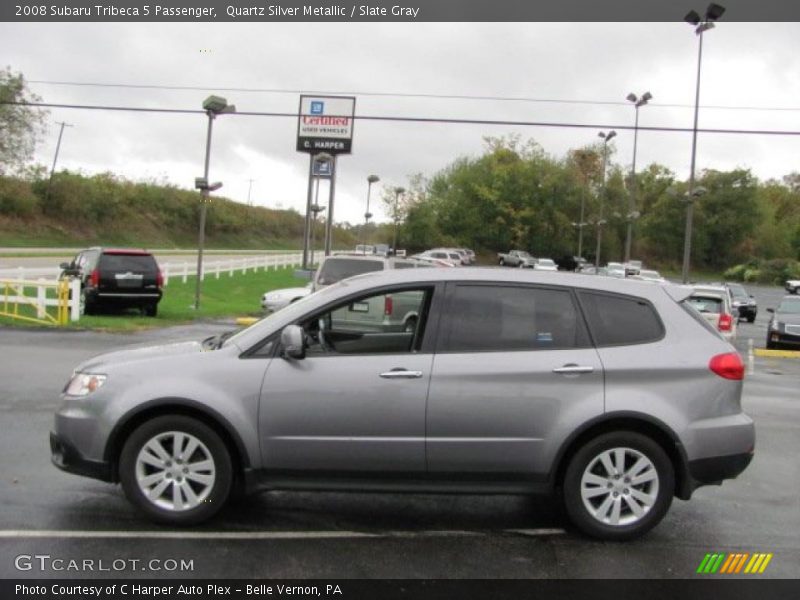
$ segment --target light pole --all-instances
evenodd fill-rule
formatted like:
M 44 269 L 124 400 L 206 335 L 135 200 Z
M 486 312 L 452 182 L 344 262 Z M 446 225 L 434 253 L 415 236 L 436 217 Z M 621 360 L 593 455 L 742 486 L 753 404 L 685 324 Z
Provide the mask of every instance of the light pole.
M 367 196 L 366 209 L 364 214 L 365 220 L 362 244 L 366 245 L 367 241 L 367 229 L 369 220 L 373 215 L 369 211 L 371 188 L 372 184 L 381 180 L 377 175 L 372 174 L 367 177 L 368 187 L 368 192 Z
M 49 201 L 52 182 L 60 149 L 60 147 L 64 129 L 66 127 L 72 127 L 74 125 L 63 122 L 56 122 L 61 125 L 59 134 L 53 162 L 46 192 L 45 204 Z
M 725 11 L 725 7 L 711 2 L 706 10 L 704 20 L 693 9 L 684 17 L 685 21 L 694 27 L 699 40 L 697 67 L 695 103 L 690 174 L 687 196 L 687 206 L 682 275 L 683 284 L 688 283 L 690 264 L 691 242 L 693 213 L 695 179 L 696 151 L 699 106 L 703 37 L 704 32 L 714 27 L 714 22 L 718 20 Z
M 602 226 L 607 222 L 603 219 L 604 209 L 604 202 L 606 190 L 606 174 L 607 152 L 607 143 L 616 136 L 616 131 L 612 130 L 607 133 L 601 131 L 597 135 L 603 139 L 602 185 L 601 190 L 599 217 L 597 221 L 597 239 L 595 261 L 595 267 L 599 270 L 600 264 L 601 243 L 602 235 Z
M 247 203 L 248 206 L 252 206 L 251 199 L 251 195 L 252 185 L 255 180 L 251 178 L 252 179 L 248 179 L 249 184 L 248 188 Z
M 311 208 L 312 214 L 311 231 L 310 235 L 311 239 L 310 246 L 310 264 L 309 266 L 313 268 L 314 262 L 315 228 L 318 213 L 325 211 L 326 207 L 322 207 L 316 202 Z M 317 193 L 318 191 L 319 179 L 317 179 Z
M 397 187 L 394 189 L 395 195 L 394 220 L 394 231 L 392 249 L 393 252 L 396 256 L 396 252 L 398 225 L 398 221 L 399 199 L 400 195 L 404 193 L 405 189 L 401 187 Z
M 648 91 L 639 98 L 633 93 L 628 94 L 626 99 L 634 104 L 635 110 L 635 118 L 634 141 L 632 167 L 631 188 L 629 195 L 629 209 L 627 217 L 627 228 L 624 258 L 625 263 L 629 262 L 631 256 L 632 232 L 633 222 L 635 211 L 637 187 L 636 174 L 636 163 L 638 134 L 639 108 L 647 104 L 653 95 Z
M 213 119 L 219 114 L 234 113 L 236 109 L 234 105 L 229 105 L 224 97 L 212 96 L 207 97 L 202 106 L 208 117 L 207 137 L 203 178 L 195 178 L 195 188 L 201 190 L 201 207 L 198 240 L 198 252 L 196 282 L 194 309 L 199 310 L 200 305 L 201 287 L 203 268 L 203 256 L 207 207 L 210 191 L 214 191 L 222 187 L 221 183 L 209 184 L 208 180 Z

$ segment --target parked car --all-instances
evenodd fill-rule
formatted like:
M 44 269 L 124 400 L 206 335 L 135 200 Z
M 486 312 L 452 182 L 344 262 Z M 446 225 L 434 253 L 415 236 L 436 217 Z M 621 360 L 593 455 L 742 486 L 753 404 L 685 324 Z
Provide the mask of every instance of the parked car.
M 773 349 L 783 345 L 795 348 L 800 348 L 800 298 L 786 296 L 782 300 L 777 309 L 768 308 L 767 311 L 772 314 L 768 326 L 767 331 L 766 348 Z
M 557 265 L 552 259 L 546 258 L 537 258 L 534 267 L 535 270 L 546 271 L 557 271 L 558 269 Z
M 465 250 L 469 258 L 470 264 L 474 264 L 476 261 L 476 256 L 474 251 L 468 248 Z
M 585 258 L 577 256 L 563 256 L 555 261 L 559 270 L 570 271 L 580 271 L 587 263 Z
M 624 266 L 620 263 L 611 262 L 606 265 L 606 275 L 610 277 L 625 279 L 626 275 L 626 270 Z
M 409 259 L 420 261 L 431 265 L 437 267 L 447 267 L 451 268 L 457 266 L 451 261 L 446 259 L 440 258 L 435 258 L 431 256 L 423 254 L 418 254 L 416 255 L 412 255 Z
M 623 264 L 626 276 L 637 275 L 639 274 L 643 267 L 642 261 L 638 260 L 630 260 Z
M 601 267 L 597 268 L 592 265 L 585 265 L 580 269 L 579 273 L 584 274 L 593 275 L 608 276 L 608 271 L 605 267 Z
M 417 261 L 392 257 L 385 257 L 378 255 L 367 256 L 357 255 L 332 255 L 326 257 L 315 273 L 311 286 L 311 291 L 313 292 L 353 276 L 365 273 L 391 269 L 412 268 L 426 266 Z
M 757 302 L 754 296 L 750 295 L 740 283 L 725 283 L 732 297 L 732 306 L 738 318 L 745 319 L 751 324 L 755 321 L 757 314 Z
M 274 312 L 309 295 L 312 291 L 312 284 L 310 283 L 304 287 L 297 287 L 280 289 L 269 292 L 262 295 L 261 304 L 262 308 L 269 312 Z
M 785 283 L 785 289 L 791 294 L 797 294 L 800 289 L 800 280 L 787 280 Z
M 470 260 L 466 250 L 457 248 L 436 248 L 431 250 L 431 252 L 442 251 L 447 252 L 451 260 L 456 260 L 463 266 L 467 266 L 470 264 Z
M 512 250 L 507 253 L 499 253 L 498 256 L 499 265 L 504 266 L 508 266 L 522 268 L 533 268 L 535 264 L 535 258 L 526 251 L 520 250 Z
M 697 487 L 736 477 L 752 461 L 755 425 L 741 410 L 743 364 L 737 352 L 685 303 L 691 289 L 533 271 L 470 268 L 389 270 L 345 279 L 277 312 L 231 337 L 108 353 L 80 363 L 64 390 L 50 439 L 53 463 L 63 470 L 121 484 L 127 498 L 149 518 L 172 526 L 205 521 L 223 508 L 233 489 L 293 489 L 558 494 L 576 528 L 594 537 L 619 540 L 640 536 L 663 520 L 674 496 L 688 500 Z M 414 327 L 397 331 L 368 327 L 336 316 L 378 306 L 405 294 L 403 313 L 412 309 L 419 315 Z
M 163 278 L 156 261 L 151 253 L 141 249 L 92 247 L 78 253 L 70 263 L 61 263 L 62 275 L 78 277 L 81 282 L 81 302 L 82 313 L 91 314 L 99 308 L 137 308 L 146 316 L 155 317 L 162 297 Z
M 663 277 L 662 277 L 658 271 L 642 269 L 635 275 L 631 276 L 632 279 L 655 282 L 660 283 L 665 283 L 667 280 Z
M 430 259 L 440 261 L 446 261 L 451 267 L 461 266 L 460 256 L 453 256 L 452 253 L 440 250 L 429 250 L 416 255 L 414 257 L 426 260 Z
M 723 286 L 695 286 L 688 303 L 700 313 L 712 326 L 718 330 L 725 339 L 732 341 L 736 338 L 738 316 L 734 319 L 731 298 L 727 289 Z

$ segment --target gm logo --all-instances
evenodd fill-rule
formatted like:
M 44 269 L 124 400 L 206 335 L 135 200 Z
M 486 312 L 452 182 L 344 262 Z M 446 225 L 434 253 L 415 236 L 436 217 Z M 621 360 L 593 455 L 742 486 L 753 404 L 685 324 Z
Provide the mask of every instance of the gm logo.
M 759 574 L 764 573 L 769 563 L 773 557 L 773 553 L 744 553 L 707 553 L 697 569 L 696 573 L 701 574 Z
M 311 101 L 310 112 L 313 115 L 322 115 L 324 110 L 324 102 L 320 101 Z

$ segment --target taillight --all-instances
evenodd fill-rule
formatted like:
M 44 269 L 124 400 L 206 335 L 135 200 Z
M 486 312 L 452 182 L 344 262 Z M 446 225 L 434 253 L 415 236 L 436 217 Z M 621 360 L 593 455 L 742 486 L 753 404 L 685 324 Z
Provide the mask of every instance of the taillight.
M 726 313 L 722 313 L 719 318 L 718 327 L 720 331 L 731 331 L 732 327 L 733 321 L 732 315 Z
M 91 272 L 89 282 L 91 287 L 99 287 L 100 279 L 100 274 L 98 269 L 95 269 Z
M 163 287 L 163 280 L 164 282 L 163 274 L 159 269 L 157 272 L 156 280 L 156 284 L 158 288 L 159 288 Z
M 744 376 L 744 365 L 738 353 L 733 352 L 714 356 L 709 363 L 709 369 L 716 374 L 721 377 L 732 380 L 743 380 Z
M 393 312 L 393 300 L 391 295 L 386 295 L 384 305 L 384 316 L 391 316 Z

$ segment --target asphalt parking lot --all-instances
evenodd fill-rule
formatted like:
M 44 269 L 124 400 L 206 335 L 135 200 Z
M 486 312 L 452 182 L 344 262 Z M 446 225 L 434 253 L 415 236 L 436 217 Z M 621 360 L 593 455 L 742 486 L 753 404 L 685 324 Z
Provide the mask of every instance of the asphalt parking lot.
M 756 458 L 741 477 L 720 487 L 700 488 L 690 502 L 676 500 L 663 523 L 644 538 L 629 543 L 601 543 L 588 540 L 570 530 L 553 501 L 516 496 L 471 496 L 273 492 L 247 499 L 225 509 L 220 516 L 204 526 L 181 530 L 159 528 L 137 516 L 117 486 L 62 473 L 50 464 L 48 436 L 59 393 L 74 366 L 86 357 L 120 346 L 177 339 L 198 339 L 230 329 L 224 322 L 122 335 L 101 333 L 0 329 L 0 549 L 0 578 L 69 577 L 336 578 L 691 578 L 707 552 L 766 552 L 774 555 L 763 577 L 796 578 L 800 572 L 800 391 L 800 360 L 756 357 L 745 383 L 744 408 L 757 423 Z M 746 355 L 748 337 L 763 348 L 769 307 L 776 305 L 783 293 L 779 288 L 750 288 L 760 304 L 755 324 L 741 323 L 737 348 Z M 55 570 L 51 562 L 20 571 L 19 555 L 45 555 L 66 560 L 122 561 L 118 570 L 88 572 Z M 168 561 L 191 561 L 191 570 L 167 569 Z

